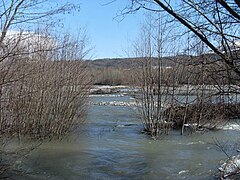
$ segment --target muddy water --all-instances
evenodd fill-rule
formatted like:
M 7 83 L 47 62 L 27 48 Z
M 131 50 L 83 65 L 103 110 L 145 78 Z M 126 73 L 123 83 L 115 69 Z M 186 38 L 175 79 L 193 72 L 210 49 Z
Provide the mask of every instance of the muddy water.
M 30 157 L 25 161 L 21 163 L 20 168 L 28 173 L 28 175 L 15 177 L 18 179 L 213 179 L 221 160 L 226 158 L 223 152 L 216 148 L 213 144 L 216 139 L 229 145 L 235 144 L 240 133 L 238 130 L 226 130 L 182 136 L 176 131 L 171 132 L 170 136 L 161 136 L 158 140 L 154 140 L 147 135 L 141 133 L 142 127 L 141 123 L 136 116 L 136 110 L 134 107 L 112 106 L 106 106 L 90 105 L 89 114 L 85 124 L 69 137 L 59 142 L 51 142 L 43 144 L 38 150 L 34 151 Z M 129 96 L 98 96 L 90 98 L 94 102 L 107 101 L 133 101 Z M 237 151 L 232 147 L 226 146 L 229 153 L 234 153 Z

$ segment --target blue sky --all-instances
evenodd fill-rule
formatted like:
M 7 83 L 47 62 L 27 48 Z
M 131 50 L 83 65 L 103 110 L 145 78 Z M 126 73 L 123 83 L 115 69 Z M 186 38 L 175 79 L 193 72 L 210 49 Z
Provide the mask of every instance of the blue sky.
M 129 1 L 127 0 L 117 0 L 117 1 L 107 5 L 103 5 L 112 0 L 83 0 L 79 1 L 75 0 L 71 0 L 70 2 L 80 3 L 80 12 L 75 12 L 72 14 L 64 16 L 64 29 L 70 33 L 77 34 L 77 31 L 82 27 L 86 27 L 89 37 L 91 41 L 91 46 L 94 46 L 93 57 L 94 59 L 99 58 L 105 58 L 124 57 L 128 56 L 126 52 L 129 48 L 132 41 L 136 38 L 139 31 L 139 25 L 141 21 L 144 17 L 141 11 L 136 14 L 132 14 L 128 15 L 121 21 L 119 21 L 119 18 L 116 18 L 117 14 L 123 9 Z

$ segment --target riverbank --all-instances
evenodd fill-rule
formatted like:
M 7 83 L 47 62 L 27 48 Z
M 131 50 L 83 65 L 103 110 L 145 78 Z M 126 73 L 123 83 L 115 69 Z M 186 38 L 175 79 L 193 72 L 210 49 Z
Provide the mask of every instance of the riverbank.
M 139 92 L 139 89 L 137 88 L 132 88 L 129 86 L 114 86 L 104 85 L 98 86 L 100 85 L 94 85 L 90 90 L 90 94 L 94 95 L 95 94 L 114 94 L 119 93 L 126 94 L 135 92 Z
M 170 123 L 173 129 L 181 129 L 184 122 L 184 129 L 190 132 L 198 131 L 205 132 L 211 130 L 228 130 L 233 129 L 231 130 L 236 130 L 240 129 L 237 118 L 237 115 L 239 115 L 239 110 L 238 105 L 224 104 L 207 104 L 199 106 L 195 104 L 188 106 L 186 116 L 185 113 L 186 108 L 183 106 L 172 106 L 168 103 L 162 103 L 163 115 L 163 122 Z M 127 107 L 132 108 L 137 110 L 141 106 L 140 102 L 137 102 L 136 99 L 126 94 L 119 94 L 98 94 L 90 95 L 91 98 L 101 98 L 104 100 L 102 101 L 90 101 L 90 105 L 99 106 L 112 106 Z M 121 99 L 125 97 L 129 97 L 129 99 L 125 101 L 117 101 L 113 99 L 117 98 Z M 197 112 L 200 108 L 203 112 L 201 116 L 197 116 Z M 111 98 L 113 101 L 104 101 L 107 98 Z M 137 117 L 137 111 L 136 114 Z
M 204 92 L 206 94 L 214 94 L 219 93 L 219 91 L 223 92 L 223 94 L 225 93 L 228 95 L 232 93 L 235 94 L 240 94 L 240 90 L 238 86 L 234 85 L 229 85 L 227 86 L 223 85 L 219 86 L 213 85 L 188 85 L 190 86 L 184 85 L 177 85 L 179 86 L 169 87 L 162 87 L 162 94 L 166 94 L 171 95 L 171 94 L 180 95 L 196 95 L 200 94 Z M 141 87 L 139 86 L 127 86 L 121 85 L 117 86 L 103 85 L 94 85 L 90 90 L 90 94 L 114 94 L 119 93 L 128 94 L 137 93 L 137 94 L 141 92 Z

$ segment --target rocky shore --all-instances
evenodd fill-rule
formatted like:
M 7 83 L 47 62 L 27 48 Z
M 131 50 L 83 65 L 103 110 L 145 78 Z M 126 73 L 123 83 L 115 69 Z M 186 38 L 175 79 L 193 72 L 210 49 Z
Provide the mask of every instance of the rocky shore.
M 218 170 L 219 170 L 220 174 L 220 178 L 218 179 L 226 179 L 231 180 L 236 179 L 240 179 L 240 155 L 235 156 L 231 157 L 227 160 L 227 161 L 220 166 Z

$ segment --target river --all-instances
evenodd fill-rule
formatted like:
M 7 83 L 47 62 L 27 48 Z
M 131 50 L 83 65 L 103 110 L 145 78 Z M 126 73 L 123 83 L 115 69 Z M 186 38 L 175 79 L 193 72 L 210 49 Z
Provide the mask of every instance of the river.
M 28 174 L 15 177 L 17 179 L 97 179 L 194 179 L 213 179 L 220 164 L 227 158 L 222 151 L 217 148 L 214 144 L 216 139 L 226 145 L 233 145 L 237 142 L 240 132 L 239 130 L 221 130 L 212 132 L 196 133 L 189 135 L 180 136 L 178 131 L 171 131 L 170 135 L 166 136 L 160 136 L 156 141 L 142 132 L 143 128 L 140 120 L 136 115 L 138 110 L 133 106 L 121 106 L 107 105 L 103 106 L 95 105 L 101 102 L 133 102 L 134 100 L 128 96 L 122 96 L 106 95 L 104 96 L 92 96 L 90 99 L 92 103 L 90 105 L 87 118 L 83 125 L 67 138 L 60 141 L 54 141 L 42 144 L 38 149 L 34 150 L 28 158 L 19 164 L 19 168 Z M 236 146 L 226 146 L 227 153 L 236 153 Z

